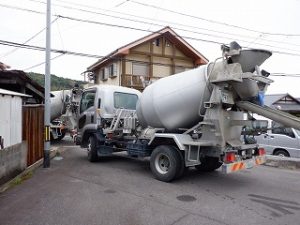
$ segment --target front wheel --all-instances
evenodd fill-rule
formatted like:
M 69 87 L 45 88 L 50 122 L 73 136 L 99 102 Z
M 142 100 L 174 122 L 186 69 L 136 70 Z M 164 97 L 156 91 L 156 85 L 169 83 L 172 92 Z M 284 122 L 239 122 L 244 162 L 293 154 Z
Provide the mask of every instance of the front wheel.
M 163 145 L 155 148 L 151 155 L 150 162 L 150 167 L 152 172 L 157 179 L 161 181 L 168 182 L 172 181 L 174 179 L 179 177 L 180 173 L 182 173 L 183 163 L 181 155 L 180 157 L 180 152 L 175 148 L 176 147 Z
M 97 162 L 99 159 L 97 152 L 97 141 L 96 139 L 93 135 L 89 137 L 88 141 L 87 150 L 88 156 L 88 160 L 91 162 Z

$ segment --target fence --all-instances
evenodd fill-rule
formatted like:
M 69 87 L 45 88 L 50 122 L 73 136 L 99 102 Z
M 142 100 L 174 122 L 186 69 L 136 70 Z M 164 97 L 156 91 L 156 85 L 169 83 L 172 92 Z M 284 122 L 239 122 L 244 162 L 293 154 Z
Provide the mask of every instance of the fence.
M 31 165 L 40 159 L 43 158 L 44 140 L 44 106 L 42 105 L 24 105 L 23 108 L 23 140 L 26 140 L 28 144 L 27 159 L 27 166 Z

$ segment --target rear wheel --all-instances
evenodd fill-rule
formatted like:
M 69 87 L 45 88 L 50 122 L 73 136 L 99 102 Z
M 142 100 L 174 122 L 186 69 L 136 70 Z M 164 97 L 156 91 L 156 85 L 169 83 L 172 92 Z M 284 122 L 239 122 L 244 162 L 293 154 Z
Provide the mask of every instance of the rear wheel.
M 290 157 L 289 153 L 285 150 L 281 149 L 280 150 L 276 150 L 274 153 L 274 155 L 282 157 Z
M 66 131 L 65 130 L 61 130 L 61 135 L 57 137 L 56 141 L 57 140 L 60 141 L 61 140 L 65 137 Z
M 87 150 L 88 156 L 88 160 L 91 162 L 96 162 L 100 159 L 99 158 L 97 154 L 97 141 L 96 139 L 93 135 L 89 137 L 88 141 Z
M 211 172 L 219 168 L 220 166 L 221 168 L 222 162 L 219 161 L 219 158 L 213 157 L 205 157 L 205 158 L 201 160 L 201 164 L 194 167 L 198 170 L 202 172 Z
M 182 157 L 179 152 L 175 147 L 171 146 L 163 145 L 155 148 L 151 155 L 150 161 L 150 165 L 152 172 L 156 178 L 157 179 L 161 181 L 168 182 L 169 182 L 183 174 L 184 167 L 182 159 Z

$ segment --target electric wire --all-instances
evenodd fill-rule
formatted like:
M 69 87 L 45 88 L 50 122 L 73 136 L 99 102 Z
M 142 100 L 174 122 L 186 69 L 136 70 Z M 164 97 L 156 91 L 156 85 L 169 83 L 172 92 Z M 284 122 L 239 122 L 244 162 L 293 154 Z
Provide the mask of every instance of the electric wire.
M 289 34 L 279 33 L 265 32 L 248 28 L 243 27 L 231 24 L 218 21 L 201 17 L 188 14 L 172 10 L 164 8 L 158 6 L 140 2 L 133 0 L 128 0 L 128 2 L 130 2 L 147 7 L 158 9 L 162 11 L 164 11 L 179 15 L 188 17 L 204 21 L 211 23 L 227 26 L 234 28 L 240 29 L 253 32 L 267 34 L 267 35 L 282 36 L 300 36 L 300 34 Z
M 21 70 L 25 71 L 30 70 L 42 65 L 43 65 L 47 62 L 44 61 L 44 62 L 39 63 L 24 69 Z M 50 61 L 52 61 L 64 55 L 64 53 L 62 53 L 50 59 Z
M 142 31 L 146 32 L 155 33 L 155 31 L 151 31 L 146 29 L 139 28 L 126 26 L 108 23 L 100 22 L 92 20 L 82 19 L 68 16 L 58 15 L 53 15 L 62 18 L 71 20 L 79 22 L 83 22 L 93 24 L 104 25 L 113 27 L 124 28 L 138 31 Z M 209 40 L 201 38 L 197 38 L 188 36 L 179 36 L 187 39 L 199 41 L 217 44 L 221 45 L 226 43 L 217 41 Z M 267 44 L 265 44 L 257 43 L 257 45 L 274 48 L 291 51 L 298 51 L 294 49 L 284 48 Z M 232 40 L 232 39 L 228 37 L 220 36 L 209 34 L 202 33 L 196 32 L 199 34 L 203 35 L 210 36 L 221 39 L 228 39 Z M 251 43 L 250 42 L 245 40 L 239 39 L 234 39 L 237 41 L 242 41 L 247 43 Z M 184 31 L 190 32 L 194 32 L 189 30 L 178 28 Z M 45 3 L 37 0 L 29 0 L 32 1 L 41 3 Z M 291 55 L 296 55 L 298 54 L 288 53 L 286 54 Z M 22 8 L 18 7 L 15 9 L 22 10 Z M 4 4 L 0 4 L 1 7 Z M 278 53 L 281 51 L 275 51 Z M 282 52 L 283 55 L 286 52 Z M 242 46 L 246 48 L 248 47 Z
M 55 1 L 62 2 L 69 4 L 72 4 L 72 6 L 61 5 L 53 3 L 54 6 L 56 6 L 68 9 L 73 10 L 89 13 L 110 17 L 117 19 L 125 20 L 133 22 L 159 26 L 165 26 L 165 24 L 171 24 L 187 27 L 189 27 L 193 29 L 203 30 L 216 33 L 234 36 L 236 37 L 230 37 L 218 36 L 211 34 L 196 32 L 195 30 L 191 30 L 184 28 L 185 29 L 172 26 L 175 28 L 175 29 L 193 33 L 203 35 L 215 37 L 225 39 L 223 38 L 229 39 L 233 39 L 250 43 L 250 41 L 243 40 L 235 38 L 238 36 L 249 39 L 256 39 L 256 37 L 252 37 L 244 35 L 213 30 L 211 29 L 201 28 L 184 24 L 176 23 L 168 21 L 158 20 L 152 18 L 142 17 L 126 13 L 121 13 L 116 11 L 110 10 L 105 10 L 106 12 L 104 13 L 74 7 L 73 5 L 78 5 L 82 7 L 91 8 L 95 10 L 95 8 L 102 11 L 105 11 L 98 7 L 92 7 L 88 5 L 75 3 L 75 4 L 68 1 L 58 0 Z M 152 21 L 150 22 L 133 19 L 127 18 L 111 15 L 106 13 L 108 11 L 120 14 L 128 15 L 133 17 L 140 18 L 148 20 Z M 261 37 L 260 40 L 288 45 L 300 47 L 300 45 L 292 43 L 286 42 L 267 39 L 265 39 Z M 45 4 L 47 3 L 39 0 L 27 0 L 30 1 L 38 3 Z M 155 21 L 166 23 L 162 24 L 153 23 L 153 19 Z M 294 49 L 280 48 L 282 49 L 294 51 Z M 267 45 L 267 47 L 275 47 L 279 48 L 277 46 Z M 260 35 L 266 35 L 267 33 L 262 32 Z M 257 43 L 259 45 L 263 45 L 265 44 Z
M 95 58 L 103 60 L 106 59 L 125 60 L 123 61 L 130 62 L 141 63 L 151 65 L 168 66 L 172 66 L 172 64 L 162 63 L 158 63 L 154 62 L 150 63 L 150 62 L 147 63 L 143 61 L 138 60 L 126 59 L 120 57 L 112 56 L 103 56 L 78 52 L 67 51 L 55 49 L 51 49 L 51 52 L 58 53 L 60 54 L 50 59 L 53 60 L 60 57 L 64 55 L 71 55 L 85 57 Z M 5 40 L 0 40 L 0 45 L 5 45 L 15 47 L 25 48 L 25 49 L 41 51 L 45 51 L 45 49 L 46 48 L 37 46 L 31 45 L 26 45 L 14 42 L 4 41 Z M 300 74 L 294 73 L 296 74 L 276 73 L 271 73 L 270 76 L 275 76 L 296 77 L 300 77 Z M 27 68 L 24 70 L 28 70 L 44 64 L 44 62 L 37 64 Z
M 147 29 L 140 28 L 127 26 L 123 25 L 114 24 L 102 22 L 91 20 L 84 19 L 67 16 L 57 15 L 57 17 L 75 21 L 101 25 L 121 28 L 133 30 L 146 32 L 153 33 L 163 34 L 162 32 L 158 31 L 151 31 Z M 224 42 L 215 41 L 201 38 L 199 38 L 188 36 L 183 36 L 185 35 L 179 36 L 180 35 L 175 35 L 175 36 L 186 39 L 211 43 L 222 45 L 227 44 Z M 282 49 L 292 51 L 296 51 L 298 50 L 283 48 L 274 46 L 266 44 L 261 44 L 257 43 L 257 45 L 259 45 L 267 47 L 274 47 L 278 49 Z M 300 54 L 288 53 L 286 54 L 293 55 L 300 55 Z M 241 41 L 248 42 L 243 40 L 238 39 L 234 39 L 237 41 Z M 276 51 L 276 53 L 280 53 L 284 54 L 284 52 L 280 51 Z M 218 36 L 218 38 L 223 38 L 220 36 Z M 242 46 L 242 47 L 247 48 L 246 46 Z
M 46 27 L 44 28 L 43 29 L 39 31 L 24 42 L 21 44 L 26 44 L 35 38 L 44 31 L 46 30 Z M 0 56 L 0 58 L 2 58 L 6 57 L 10 55 L 18 50 L 18 48 L 15 48 L 7 52 Z M 57 16 L 51 23 L 51 25 L 59 19 Z
M 70 17 L 68 17 L 60 15 L 54 15 L 58 18 L 62 18 L 69 19 L 81 22 L 95 23 L 97 24 L 111 26 L 123 28 L 136 30 L 154 33 L 156 33 L 154 32 L 144 29 L 126 26 L 124 26 L 113 24 L 104 23 L 96 21 L 87 20 Z M 96 58 L 103 58 L 103 56 L 89 54 L 83 53 L 76 53 L 76 52 L 60 50 L 52 49 L 51 51 L 53 52 L 67 54 L 80 56 Z M 215 41 L 202 39 L 191 37 L 184 37 L 184 38 L 201 41 L 217 44 L 225 44 L 220 42 Z M 44 14 L 43 12 L 39 12 L 34 10 L 24 9 L 25 8 L 15 7 L 9 6 L 9 8 L 32 12 L 40 14 Z M 44 51 L 44 48 L 36 46 L 33 47 L 28 45 L 24 45 L 21 47 L 36 50 Z M 300 54 L 287 52 L 277 51 L 273 51 L 273 53 L 283 54 L 295 56 L 300 56 Z M 2 41 L 1 44 L 3 45 L 20 47 L 20 44 L 16 45 L 12 42 Z M 6 7 L 7 5 L 0 4 L 0 6 L 2 6 Z M 157 33 L 159 33 L 159 32 L 155 32 Z M 179 36 L 182 37 L 184 36 Z

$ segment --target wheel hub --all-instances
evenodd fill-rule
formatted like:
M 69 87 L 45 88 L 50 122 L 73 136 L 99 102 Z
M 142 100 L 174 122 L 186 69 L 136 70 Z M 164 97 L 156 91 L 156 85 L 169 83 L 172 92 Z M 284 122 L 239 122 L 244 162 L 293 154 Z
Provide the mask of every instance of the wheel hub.
M 170 165 L 170 160 L 168 156 L 164 154 L 161 154 L 157 155 L 157 156 L 155 160 L 155 166 L 157 171 L 162 174 L 166 174 L 168 172 Z

